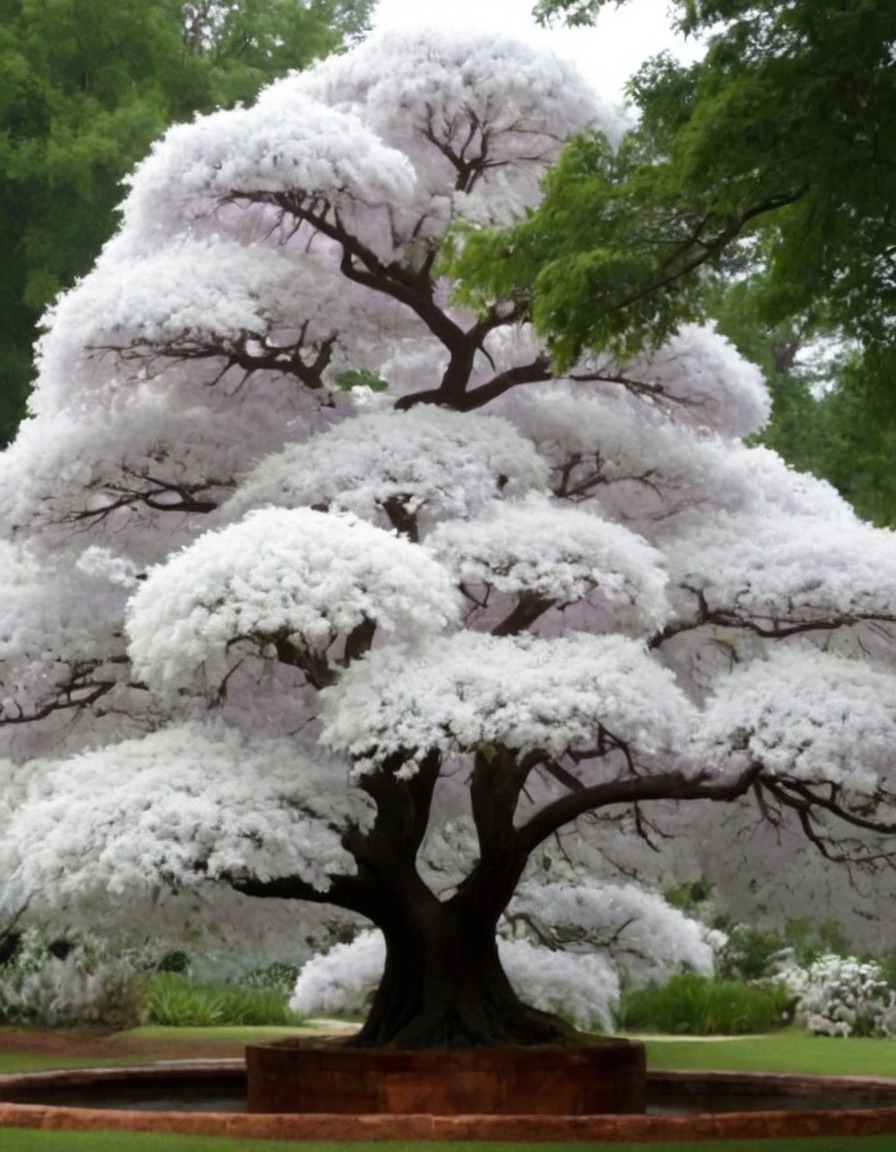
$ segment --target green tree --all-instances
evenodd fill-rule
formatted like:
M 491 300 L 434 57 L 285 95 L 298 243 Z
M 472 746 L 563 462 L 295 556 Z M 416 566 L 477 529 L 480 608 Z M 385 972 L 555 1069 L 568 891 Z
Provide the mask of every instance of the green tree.
M 597 136 L 573 143 L 549 179 L 540 210 L 509 234 L 472 236 L 458 270 L 466 276 L 471 300 L 510 286 L 541 329 L 550 334 L 561 367 L 587 347 L 630 346 L 661 338 L 683 320 L 705 311 L 703 275 L 707 269 L 726 269 L 733 260 L 759 262 L 766 266 L 762 310 L 769 324 L 801 314 L 813 322 L 818 314 L 867 352 L 865 370 L 887 380 L 896 361 L 896 336 L 892 326 L 896 241 L 891 189 L 896 152 L 896 8 L 890 0 L 776 0 L 760 6 L 749 0 L 678 0 L 679 25 L 684 31 L 708 36 L 703 60 L 684 67 L 665 55 L 648 63 L 630 84 L 629 93 L 641 112 L 639 125 L 618 150 Z M 593 19 L 606 0 L 542 0 L 537 10 L 543 18 L 565 13 L 574 24 Z
M 0 0 L 0 245 L 3 253 L 0 280 L 0 443 L 9 441 L 22 415 L 31 377 L 31 349 L 41 313 L 57 292 L 87 270 L 115 226 L 114 208 L 121 197 L 121 179 L 168 124 L 214 108 L 250 100 L 266 81 L 332 51 L 365 30 L 373 0 Z
M 896 6 L 889 0 L 774 0 L 761 6 L 746 0 L 676 0 L 677 24 L 682 31 L 706 38 L 704 59 L 685 67 L 664 54 L 648 62 L 628 85 L 640 116 L 636 127 L 617 148 L 597 134 L 571 143 L 546 182 L 544 201 L 536 212 L 508 232 L 469 234 L 452 268 L 463 278 L 465 300 L 483 308 L 493 298 L 510 295 L 550 341 L 555 364 L 561 370 L 588 348 L 614 350 L 624 355 L 661 341 L 683 321 L 712 315 L 743 352 L 763 366 L 773 398 L 773 417 L 763 439 L 795 465 L 830 479 L 863 515 L 880 523 L 896 523 L 896 489 L 890 464 L 896 444 L 896 331 L 893 321 L 896 268 L 896 224 L 890 191 L 896 156 Z M 608 0 L 540 0 L 535 14 L 577 25 L 591 23 Z M 821 339 L 842 349 L 822 377 L 797 354 Z
M 896 453 L 896 422 L 887 410 L 887 396 L 869 391 L 865 384 L 864 359 L 860 348 L 820 338 L 818 322 L 813 328 L 804 316 L 770 326 L 762 317 L 763 277 L 758 274 L 730 284 L 721 284 L 710 293 L 707 306 L 719 328 L 744 355 L 762 368 L 772 399 L 772 414 L 760 439 L 800 471 L 808 471 L 831 482 L 863 517 L 883 526 L 896 526 L 896 481 L 891 464 Z

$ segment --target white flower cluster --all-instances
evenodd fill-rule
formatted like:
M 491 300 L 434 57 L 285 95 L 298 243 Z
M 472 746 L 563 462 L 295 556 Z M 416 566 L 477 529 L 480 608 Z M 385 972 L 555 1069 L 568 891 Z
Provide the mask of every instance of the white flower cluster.
M 539 1010 L 561 1014 L 580 1028 L 612 1031 L 614 1014 L 619 998 L 619 980 L 612 966 L 600 955 L 578 955 L 539 948 L 524 940 L 499 939 L 499 953 L 502 966 L 515 990 L 528 1003 Z M 382 974 L 385 961 L 385 944 L 380 932 L 366 931 L 349 944 L 340 944 L 308 961 L 300 971 L 290 1003 L 292 1009 L 302 1015 L 332 1014 L 358 1016 L 365 1013 Z
M 360 772 L 372 770 L 387 756 L 400 751 L 408 756 L 404 774 L 411 776 L 428 750 L 437 747 L 449 754 L 473 751 L 483 745 L 496 745 L 519 751 L 540 749 L 559 757 L 571 747 L 593 741 L 601 728 L 647 755 L 677 745 L 693 715 L 690 704 L 667 671 L 650 657 L 643 645 L 620 635 L 598 636 L 578 634 L 552 639 L 519 636 L 498 637 L 474 632 L 460 632 L 414 648 L 394 646 L 377 649 L 347 669 L 338 683 L 322 692 L 323 744 L 351 757 Z
M 531 443 L 506 421 L 477 413 L 462 414 L 430 406 L 419 406 L 406 413 L 393 411 L 359 415 L 264 460 L 245 477 L 237 493 L 221 513 L 231 518 L 269 503 L 288 508 L 323 505 L 373 521 L 388 505 L 399 505 L 406 515 L 428 521 L 471 516 L 498 495 L 515 496 L 546 488 L 547 468 Z
M 887 981 L 879 963 L 825 953 L 805 968 L 794 966 L 785 968 L 778 977 L 798 1000 L 798 1014 L 812 1033 L 832 1036 L 874 1036 L 891 1037 L 896 1035 L 896 994 Z
M 390 633 L 435 631 L 447 625 L 458 612 L 458 597 L 445 569 L 421 549 L 385 531 L 349 516 L 334 516 L 307 509 L 266 508 L 220 531 L 209 533 L 153 571 L 129 605 L 130 654 L 139 673 L 158 688 L 189 683 L 199 667 L 210 664 L 223 673 L 240 658 L 233 645 L 244 640 L 263 647 L 283 637 L 305 650 L 325 652 L 340 634 L 344 636 L 368 620 Z
M 891 682 L 889 674 L 873 665 L 807 647 L 774 650 L 766 660 L 755 660 L 732 671 L 708 701 L 700 731 L 694 743 L 694 756 L 738 771 L 757 762 L 779 777 L 846 785 L 857 793 L 872 795 L 889 773 L 892 757 L 892 733 L 896 727 L 896 702 L 886 686 Z
M 46 1028 L 80 1026 L 110 1026 L 118 1028 L 142 1023 L 142 973 L 134 955 L 112 951 L 103 942 L 94 940 L 69 944 L 57 955 L 52 951 L 45 936 L 33 929 L 25 934 L 12 961 L 0 968 L 0 1022 L 36 1025 Z

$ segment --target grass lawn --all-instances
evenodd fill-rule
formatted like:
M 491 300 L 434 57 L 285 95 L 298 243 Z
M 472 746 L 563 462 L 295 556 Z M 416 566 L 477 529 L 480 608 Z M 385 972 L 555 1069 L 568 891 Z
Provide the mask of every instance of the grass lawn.
M 377 1142 L 342 1144 L 282 1141 L 232 1141 L 220 1138 L 120 1132 L 44 1132 L 15 1129 L 0 1129 L 0 1152 L 406 1152 L 413 1147 L 423 1152 L 586 1152 L 590 1148 L 598 1148 L 603 1152 L 896 1152 L 896 1137 L 795 1139 L 761 1141 L 745 1140 L 638 1144 L 626 1143 L 513 1144 L 496 1142 L 478 1143 L 428 1142 L 412 1145 L 400 1142 Z
M 834 1075 L 858 1075 L 896 1077 L 896 1041 L 887 1039 L 821 1037 L 794 1029 L 761 1036 L 705 1040 L 674 1038 L 646 1039 L 648 1067 L 655 1069 L 706 1069 Z

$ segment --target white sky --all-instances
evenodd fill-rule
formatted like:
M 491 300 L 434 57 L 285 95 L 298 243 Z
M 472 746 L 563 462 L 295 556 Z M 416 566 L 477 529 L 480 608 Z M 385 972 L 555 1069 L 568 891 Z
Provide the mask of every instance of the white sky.
M 602 13 L 595 28 L 540 30 L 530 15 L 535 0 L 379 0 L 374 23 L 376 28 L 428 26 L 477 28 L 487 31 L 500 31 L 549 44 L 559 54 L 572 58 L 598 91 L 612 101 L 622 101 L 622 86 L 643 60 L 667 47 L 685 58 L 694 58 L 694 44 L 672 36 L 667 13 L 668 0 L 633 0 L 620 8 L 610 5 Z

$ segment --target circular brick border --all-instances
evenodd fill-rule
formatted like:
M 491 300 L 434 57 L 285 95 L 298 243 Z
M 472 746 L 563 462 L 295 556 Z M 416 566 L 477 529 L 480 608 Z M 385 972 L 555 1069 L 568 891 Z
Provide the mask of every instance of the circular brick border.
M 383 1140 L 486 1140 L 551 1142 L 616 1140 L 620 1142 L 738 1138 L 794 1138 L 812 1136 L 866 1136 L 896 1133 L 896 1106 L 867 1108 L 851 1111 L 776 1111 L 682 1115 L 508 1116 L 466 1115 L 451 1116 L 399 1115 L 268 1114 L 122 1111 L 8 1102 L 0 1104 L 0 1126 L 48 1129 L 158 1131 L 239 1138 L 332 1141 Z M 896 1096 L 896 1081 L 849 1077 L 834 1078 L 732 1073 L 648 1073 L 651 1082 L 723 1090 L 735 1084 L 760 1091 L 786 1091 L 791 1094 L 854 1091 L 892 1101 Z M 200 1075 L 233 1077 L 242 1068 L 239 1060 L 177 1068 L 165 1066 L 87 1070 L 0 1077 L 0 1097 L 37 1085 L 81 1086 L 99 1081 L 161 1080 Z
M 402 1050 L 383 1048 L 360 1048 L 301 1037 L 249 1044 L 246 1049 L 247 1110 L 250 1114 L 309 1113 L 455 1116 L 474 1114 L 516 1116 L 522 1113 L 544 1115 L 644 1114 L 646 1105 L 646 1051 L 643 1042 L 615 1037 L 571 1047 L 545 1046 L 476 1047 L 445 1050 Z

